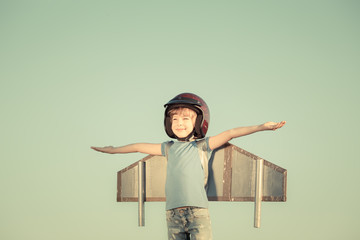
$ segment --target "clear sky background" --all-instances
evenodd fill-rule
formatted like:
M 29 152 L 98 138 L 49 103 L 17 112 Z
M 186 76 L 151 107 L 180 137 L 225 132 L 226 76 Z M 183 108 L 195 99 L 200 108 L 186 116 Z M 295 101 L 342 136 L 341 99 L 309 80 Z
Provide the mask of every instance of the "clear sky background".
M 287 120 L 287 126 L 275 132 L 263 132 L 233 140 L 231 143 L 288 170 L 288 202 L 262 203 L 262 220 L 260 230 L 253 227 L 253 202 L 210 202 L 210 211 L 212 219 L 214 239 L 256 239 L 283 240 L 342 239 L 351 240 L 360 239 L 359 221 L 359 155 L 360 19 L 360 2 L 355 0 L 323 1 L 176 1 L 172 0 L 152 1 L 127 1 L 105 0 L 100 1 L 0 0 L 0 147 L 0 238 L 4 240 L 68 240 L 166 239 L 164 202 L 146 203 L 145 227 L 137 227 L 137 203 L 116 203 L 116 172 L 147 155 L 142 154 L 106 155 L 91 150 L 89 146 L 122 145 L 135 142 L 162 142 L 168 140 L 163 128 L 163 105 L 180 92 L 192 92 L 199 95 L 208 103 L 211 113 L 209 136 L 234 127 L 259 124 L 268 121 Z

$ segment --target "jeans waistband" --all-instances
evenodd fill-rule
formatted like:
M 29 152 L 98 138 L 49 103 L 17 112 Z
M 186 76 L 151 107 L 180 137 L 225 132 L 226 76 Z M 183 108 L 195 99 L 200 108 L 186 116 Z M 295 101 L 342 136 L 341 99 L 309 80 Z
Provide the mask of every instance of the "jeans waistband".
M 177 213 L 190 212 L 195 209 L 204 209 L 200 207 L 186 206 L 188 207 L 181 207 L 173 209 L 167 210 L 168 211 L 173 213 Z

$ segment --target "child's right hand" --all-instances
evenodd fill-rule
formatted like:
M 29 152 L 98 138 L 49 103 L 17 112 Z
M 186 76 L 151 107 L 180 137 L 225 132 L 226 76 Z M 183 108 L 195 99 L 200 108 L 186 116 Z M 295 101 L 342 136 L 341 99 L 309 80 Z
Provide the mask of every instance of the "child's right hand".
M 111 154 L 115 153 L 114 151 L 114 147 L 112 146 L 108 146 L 104 147 L 91 147 L 93 150 L 105 153 L 109 153 Z

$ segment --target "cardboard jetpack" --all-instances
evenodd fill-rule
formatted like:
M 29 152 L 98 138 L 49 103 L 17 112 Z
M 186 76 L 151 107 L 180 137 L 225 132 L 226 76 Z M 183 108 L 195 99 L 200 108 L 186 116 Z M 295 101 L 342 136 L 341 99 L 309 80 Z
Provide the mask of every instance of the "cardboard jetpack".
M 260 228 L 261 206 L 261 201 L 274 202 L 286 202 L 287 174 L 287 170 L 280 167 L 234 145 L 227 143 L 222 147 L 214 151 L 208 165 L 208 179 L 206 188 L 209 201 L 241 201 L 254 202 L 254 227 Z M 144 226 L 144 202 L 165 201 L 165 186 L 167 161 L 165 157 L 150 155 L 121 170 L 117 174 L 117 202 L 138 202 L 139 211 L 138 212 L 139 226 Z

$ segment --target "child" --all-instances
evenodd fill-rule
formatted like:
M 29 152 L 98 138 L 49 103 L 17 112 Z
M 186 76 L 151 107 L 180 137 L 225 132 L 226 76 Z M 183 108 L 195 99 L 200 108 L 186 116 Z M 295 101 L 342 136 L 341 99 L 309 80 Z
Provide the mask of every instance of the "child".
M 279 123 L 269 122 L 257 126 L 241 127 L 231 129 L 214 136 L 205 138 L 208 129 L 210 117 L 208 106 L 199 96 L 191 93 L 183 93 L 176 96 L 165 105 L 165 115 L 164 124 L 167 135 L 171 138 L 177 139 L 177 141 L 171 141 L 160 144 L 142 143 L 137 143 L 119 147 L 92 147 L 94 150 L 110 154 L 139 152 L 154 155 L 161 155 L 167 157 L 167 172 L 165 192 L 166 196 L 166 214 L 169 239 L 201 239 L 208 240 L 212 238 L 211 224 L 208 209 L 208 201 L 204 185 L 207 179 L 207 162 L 210 158 L 213 150 L 220 147 L 232 139 L 265 130 L 275 130 L 282 127 L 285 123 L 285 120 Z M 206 159 L 204 164 L 203 158 L 204 154 Z

